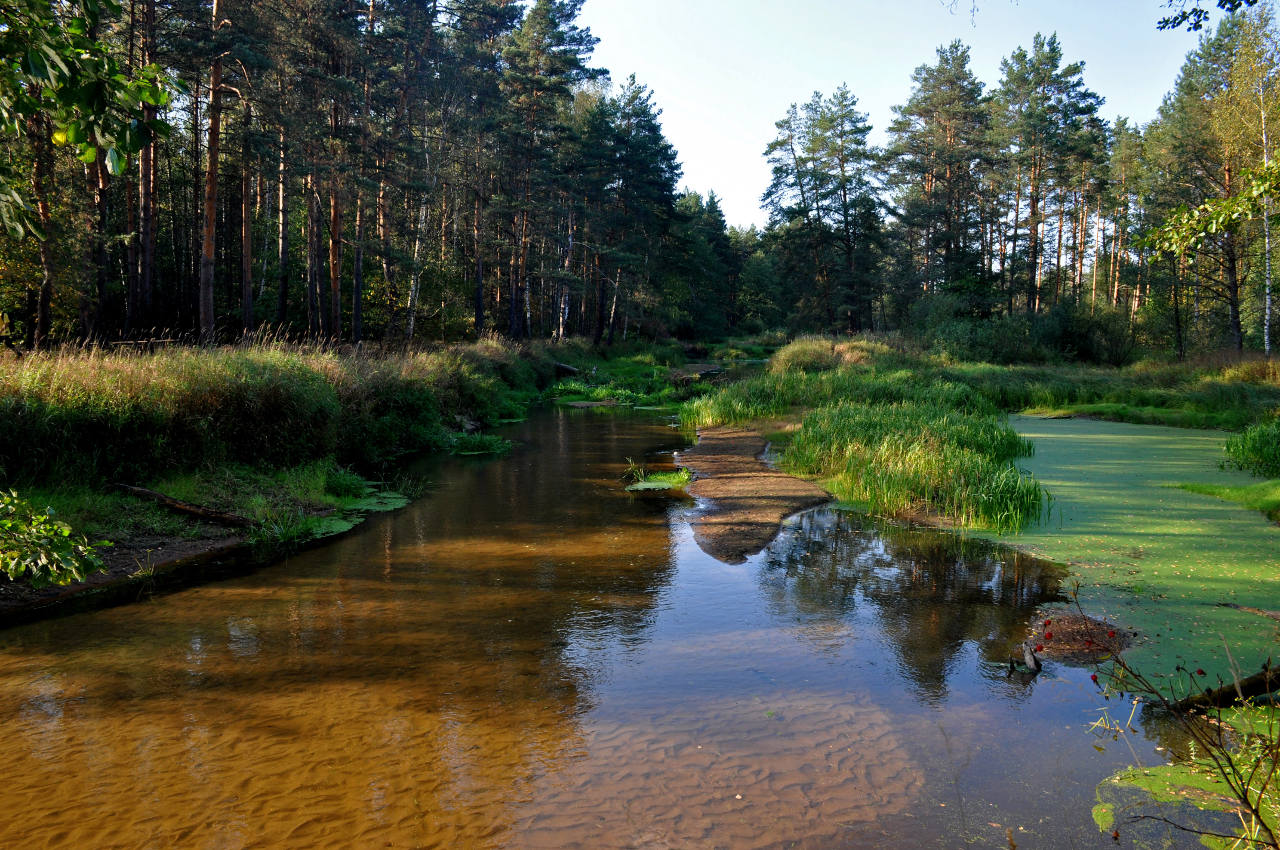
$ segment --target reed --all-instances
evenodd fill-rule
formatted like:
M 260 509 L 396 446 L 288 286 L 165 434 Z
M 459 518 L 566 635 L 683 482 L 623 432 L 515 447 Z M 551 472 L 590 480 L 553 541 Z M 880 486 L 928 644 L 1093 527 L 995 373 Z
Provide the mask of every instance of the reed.
M 1227 439 L 1225 450 L 1229 463 L 1240 468 L 1266 478 L 1280 479 L 1280 418 L 1251 426 L 1242 433 Z
M 1016 469 L 1014 460 L 1032 454 L 1033 446 L 991 415 L 968 413 L 935 403 L 852 404 L 847 402 L 816 410 L 804 417 L 803 426 L 782 455 L 783 467 L 800 474 L 826 478 L 836 497 L 866 504 L 873 513 L 892 515 L 916 513 L 946 518 L 967 526 L 982 527 L 1001 532 L 1016 530 L 1042 518 L 1048 497 L 1036 480 Z

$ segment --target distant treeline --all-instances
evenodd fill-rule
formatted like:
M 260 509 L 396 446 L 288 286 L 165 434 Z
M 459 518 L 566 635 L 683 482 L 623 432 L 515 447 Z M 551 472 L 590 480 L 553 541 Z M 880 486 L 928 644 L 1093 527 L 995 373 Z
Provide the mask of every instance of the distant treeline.
M 633 78 L 616 86 L 589 62 L 595 38 L 575 23 L 583 0 L 395 2 L 139 0 L 111 5 L 90 33 L 130 75 L 155 66 L 175 82 L 168 102 L 139 108 L 172 128 L 126 162 L 84 161 L 53 121 L 32 121 L 0 138 L 9 175 L 47 219 L 45 250 L 32 237 L 0 241 L 0 335 L 16 346 L 72 337 L 105 340 L 166 335 L 228 340 L 268 324 L 289 336 L 351 340 L 457 339 L 495 330 L 514 338 L 718 337 L 767 329 L 838 332 L 908 328 L 951 355 L 1002 360 L 1068 358 L 1118 362 L 1143 345 L 1181 355 L 1196 348 L 1264 348 L 1269 295 L 1268 222 L 1246 222 L 1211 237 L 1185 257 L 1158 256 L 1141 237 L 1175 209 L 1240 192 L 1246 172 L 1268 160 L 1277 114 L 1275 27 L 1265 6 L 1233 14 L 1191 54 L 1155 120 L 1143 128 L 1100 117 L 1101 98 L 1085 85 L 1083 64 L 1068 62 L 1055 36 L 1012 50 L 990 90 L 971 73 L 968 48 L 953 42 L 916 71 L 883 150 L 868 145 L 869 123 L 848 86 L 790 108 L 765 152 L 773 168 L 766 230 L 729 228 L 715 197 L 676 192 L 681 169 L 651 93 Z M 78 2 L 46 4 L 63 27 L 75 27 Z

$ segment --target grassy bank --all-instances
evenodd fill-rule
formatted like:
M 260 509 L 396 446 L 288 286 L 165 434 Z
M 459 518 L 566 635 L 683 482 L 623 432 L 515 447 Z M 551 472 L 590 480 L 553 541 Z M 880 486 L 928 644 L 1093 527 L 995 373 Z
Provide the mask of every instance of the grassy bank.
M 155 541 L 224 538 L 235 533 L 258 541 L 290 543 L 345 530 L 367 512 L 405 503 L 398 491 L 415 486 L 400 473 L 406 457 L 423 453 L 487 454 L 504 451 L 510 443 L 484 430 L 526 416 L 531 406 L 578 391 L 627 403 L 653 403 L 676 398 L 670 367 L 683 361 L 680 347 L 633 344 L 602 351 L 582 342 L 523 345 L 489 337 L 477 343 L 409 353 L 361 354 L 280 344 L 217 349 L 176 348 L 151 354 L 72 349 L 0 359 L 0 482 L 40 508 L 48 506 L 78 534 L 139 549 Z M 227 529 L 179 514 L 119 490 L 115 484 L 139 485 L 191 503 L 247 518 L 249 531 Z
M 144 480 L 169 473 L 231 464 L 280 469 L 331 457 L 360 471 L 380 471 L 410 452 L 448 449 L 464 429 L 521 417 L 552 379 L 555 365 L 545 352 L 488 340 L 472 345 L 392 357 L 346 356 L 330 351 L 280 346 L 214 350 L 176 349 L 150 355 L 71 351 L 6 360 L 0 370 L 0 476 L 13 486 L 71 480 L 86 483 Z
M 1001 530 L 1024 527 L 1042 515 L 1048 502 L 1033 478 L 1017 473 L 1017 460 L 1032 453 L 1000 420 L 1005 413 L 1023 411 L 1057 415 L 1082 415 L 1130 422 L 1209 428 L 1248 429 L 1232 441 L 1225 462 L 1263 473 L 1275 464 L 1280 388 L 1274 365 L 1261 361 L 1217 368 L 1145 363 L 1125 369 L 1003 366 L 946 362 L 872 340 L 835 341 L 813 338 L 799 340 L 776 352 L 764 373 L 684 405 L 682 416 L 691 427 L 803 418 L 803 426 L 780 457 L 784 468 L 826 480 L 837 495 L 884 513 L 927 513 L 965 525 Z

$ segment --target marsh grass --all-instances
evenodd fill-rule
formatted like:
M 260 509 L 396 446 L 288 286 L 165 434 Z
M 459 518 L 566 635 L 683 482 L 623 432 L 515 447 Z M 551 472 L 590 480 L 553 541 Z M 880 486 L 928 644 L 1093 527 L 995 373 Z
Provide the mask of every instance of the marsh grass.
M 1227 439 L 1225 450 L 1229 464 L 1263 477 L 1272 478 L 1280 478 L 1280 417 L 1269 421 L 1253 425 L 1240 434 Z
M 689 469 L 681 467 L 671 470 L 653 471 L 643 462 L 639 462 L 627 457 L 627 467 L 620 478 L 627 483 L 626 489 L 630 491 L 665 490 L 681 490 L 693 481 L 693 475 Z
M 1183 365 L 1143 363 L 1123 369 L 950 363 L 875 339 L 802 338 L 777 351 L 765 372 L 686 403 L 680 412 L 687 428 L 805 416 L 803 427 L 789 440 L 780 458 L 785 467 L 802 474 L 826 478 L 840 499 L 867 504 L 876 513 L 897 514 L 923 511 L 967 525 L 1006 531 L 1021 528 L 1044 517 L 1049 497 L 1032 477 L 1019 471 L 1014 461 L 1031 451 L 1000 419 L 1006 412 L 1020 411 L 1089 416 L 1131 422 L 1246 431 L 1227 450 L 1233 463 L 1264 473 L 1280 461 L 1280 419 L 1265 420 L 1280 411 L 1280 386 L 1274 365 L 1261 361 Z
M 84 483 L 145 481 L 170 472 L 239 464 L 285 469 L 328 457 L 361 470 L 383 470 L 408 453 L 447 449 L 455 442 L 450 434 L 474 423 L 486 427 L 523 416 L 553 377 L 554 363 L 543 347 L 531 348 L 485 338 L 478 343 L 407 354 L 359 356 L 323 349 L 281 344 L 219 349 L 172 348 L 152 354 L 70 349 L 0 361 L 0 479 L 20 487 L 60 480 Z
M 835 495 L 842 501 L 864 503 L 873 514 L 892 515 L 915 513 L 944 517 L 964 525 L 988 528 L 1000 532 L 1015 530 L 1040 519 L 1046 507 L 1046 494 L 1037 482 L 1014 467 L 1014 459 L 1032 454 L 1032 445 L 990 415 L 968 413 L 930 403 L 901 402 L 892 404 L 840 404 L 811 412 L 782 455 L 783 467 L 800 474 L 826 478 Z

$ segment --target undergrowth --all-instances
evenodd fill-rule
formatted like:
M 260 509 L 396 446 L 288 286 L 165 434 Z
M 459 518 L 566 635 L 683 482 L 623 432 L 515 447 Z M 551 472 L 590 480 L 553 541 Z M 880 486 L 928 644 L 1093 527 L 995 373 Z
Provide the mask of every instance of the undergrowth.
M 685 354 L 678 344 L 625 344 L 606 349 L 592 348 L 582 341 L 569 340 L 548 349 L 559 363 L 575 368 L 576 373 L 562 378 L 545 391 L 545 397 L 560 402 L 609 402 L 638 406 L 663 406 L 678 403 L 696 393 L 699 389 L 679 386 L 673 381 L 672 370 L 685 363 Z

